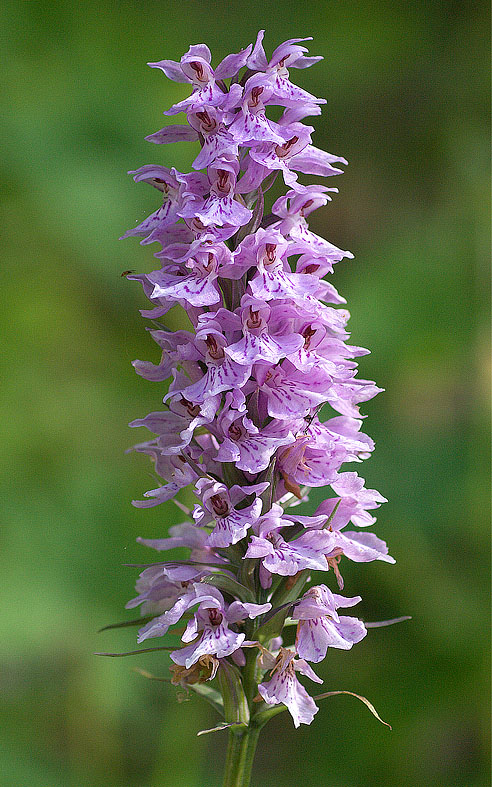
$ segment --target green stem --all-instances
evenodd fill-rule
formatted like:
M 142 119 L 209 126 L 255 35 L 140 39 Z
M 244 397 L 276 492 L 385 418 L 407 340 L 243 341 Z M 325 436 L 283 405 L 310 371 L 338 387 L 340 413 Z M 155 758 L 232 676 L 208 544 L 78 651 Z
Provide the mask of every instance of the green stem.
M 249 787 L 254 758 L 260 732 L 266 720 L 261 719 L 259 723 L 250 718 L 246 727 L 229 729 L 229 737 L 223 787 Z M 258 678 L 257 673 L 257 662 L 258 654 L 256 648 L 245 649 L 246 662 L 242 671 L 242 683 L 244 691 L 244 697 L 251 715 L 255 709 L 254 700 L 257 689 Z
M 254 698 L 257 693 L 257 682 L 256 677 L 258 652 L 257 652 L 256 648 L 250 648 L 246 653 L 246 662 L 243 668 L 243 685 L 246 698 L 250 710 L 250 714 L 252 714 L 255 707 L 253 703 Z
M 223 787 L 249 787 L 250 783 L 252 767 L 261 726 L 251 723 L 247 728 L 239 731 L 233 730 L 229 730 L 229 738 L 224 778 Z

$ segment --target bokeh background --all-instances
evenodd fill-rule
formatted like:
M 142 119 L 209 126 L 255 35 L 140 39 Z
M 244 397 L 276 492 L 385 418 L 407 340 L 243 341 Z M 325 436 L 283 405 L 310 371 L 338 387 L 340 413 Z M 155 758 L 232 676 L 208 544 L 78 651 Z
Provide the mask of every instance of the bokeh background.
M 153 161 L 188 170 L 195 154 L 186 143 L 156 149 L 142 138 L 162 126 L 162 111 L 187 91 L 146 66 L 146 61 L 180 57 L 190 43 L 208 42 L 216 62 L 248 44 L 265 26 L 267 52 L 289 37 L 314 35 L 311 52 L 326 59 L 311 70 L 293 72 L 294 80 L 329 102 L 321 119 L 315 119 L 317 145 L 350 160 L 333 203 L 313 216 L 314 229 L 357 256 L 338 265 L 332 280 L 349 301 L 353 342 L 373 350 L 361 363 L 361 373 L 387 390 L 364 408 L 378 450 L 363 468 L 367 483 L 390 498 L 380 513 L 377 533 L 388 541 L 398 564 L 355 565 L 346 569 L 346 595 L 362 594 L 361 617 L 369 621 L 410 613 L 413 621 L 373 632 L 350 653 L 332 651 L 320 669 L 327 689 L 349 689 L 369 697 L 394 731 L 379 725 L 363 705 L 346 695 L 325 700 L 313 725 L 295 731 L 287 714 L 276 717 L 262 737 L 253 784 L 313 787 L 485 787 L 488 783 L 488 369 L 488 109 L 487 74 L 488 4 L 479 0 L 408 2 L 197 2 L 4 0 L 1 13 L 4 88 L 1 169 L 4 183 L 2 293 L 2 472 L 0 695 L 0 783 L 9 787 L 209 787 L 219 786 L 226 733 L 195 737 L 198 730 L 214 725 L 213 711 L 195 699 L 178 703 L 172 686 L 143 679 L 134 666 L 166 676 L 169 663 L 159 653 L 125 659 L 100 659 L 92 653 L 135 648 L 134 628 L 96 634 L 105 623 L 123 620 L 137 571 L 122 564 L 150 559 L 134 537 L 163 535 L 180 514 L 172 504 L 140 512 L 128 502 L 152 486 L 146 458 L 123 453 L 136 439 L 125 423 L 159 407 L 160 388 L 134 375 L 130 360 L 157 358 L 137 308 L 146 305 L 139 285 L 120 277 L 124 269 L 153 270 L 152 249 L 116 238 L 157 207 L 155 191 L 132 183 L 125 171 Z

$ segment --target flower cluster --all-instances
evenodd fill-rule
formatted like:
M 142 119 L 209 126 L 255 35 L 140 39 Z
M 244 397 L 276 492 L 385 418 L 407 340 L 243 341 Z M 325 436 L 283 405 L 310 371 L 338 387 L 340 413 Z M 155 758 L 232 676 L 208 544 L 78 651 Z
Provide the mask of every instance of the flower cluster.
M 126 606 L 140 606 L 147 620 L 139 631 L 138 642 L 165 635 L 176 623 L 183 644 L 170 653 L 175 681 L 194 687 L 227 671 L 257 704 L 248 703 L 250 713 L 281 703 L 290 710 L 295 724 L 310 723 L 318 708 L 298 680 L 297 673 L 322 683 L 308 663 L 321 662 L 330 647 L 349 649 L 368 633 L 360 620 L 337 613 L 361 600 L 338 595 L 323 584 L 312 585 L 312 574 L 332 571 L 339 590 L 343 590 L 342 558 L 358 562 L 377 560 L 392 562 L 384 542 L 371 533 L 345 527 L 365 528 L 376 520 L 369 512 L 386 500 L 376 491 L 367 488 L 356 472 L 341 472 L 342 465 L 369 457 L 374 443 L 363 431 L 359 405 L 379 392 L 375 383 L 357 378 L 355 359 L 368 351 L 348 343 L 348 313 L 335 287 L 324 279 L 340 259 L 353 257 L 309 230 L 307 218 L 312 211 L 325 205 L 337 189 L 300 183 L 299 175 L 336 176 L 347 161 L 312 145 L 313 127 L 301 121 L 319 114 L 322 101 L 291 82 L 290 69 L 304 69 L 321 58 L 308 56 L 300 38 L 284 42 L 267 59 L 261 30 L 255 45 L 228 56 L 213 70 L 208 46 L 193 44 L 179 62 L 168 60 L 149 63 L 172 80 L 190 85 L 191 93 L 164 114 L 186 113 L 187 125 L 168 125 L 146 138 L 154 144 L 195 141 L 201 145 L 189 174 L 161 165 L 145 165 L 132 172 L 135 182 L 145 181 L 161 193 L 162 203 L 149 217 L 122 237 L 139 236 L 142 244 L 158 243 L 159 268 L 149 273 L 127 276 L 140 282 L 153 307 L 141 313 L 153 321 L 151 335 L 163 354 L 158 364 L 135 360 L 137 374 L 165 385 L 162 409 L 131 422 L 132 427 L 145 426 L 155 437 L 134 447 L 151 458 L 162 483 L 133 504 L 141 509 L 163 503 L 191 484 L 197 502 L 186 523 L 172 527 L 168 538 L 138 541 L 158 551 L 186 546 L 190 557 L 184 562 L 166 561 L 148 565 L 137 581 L 138 596 Z M 307 500 L 309 488 L 330 486 L 333 493 L 312 516 L 296 515 L 293 505 Z M 176 303 L 185 310 L 190 328 L 171 332 L 161 320 Z M 286 192 L 266 210 L 266 194 L 277 178 L 283 179 Z M 280 633 L 288 641 L 290 625 L 298 627 L 285 648 Z M 267 115 L 271 106 L 280 107 L 274 120 Z M 253 658 L 255 663 L 247 676 L 243 666 Z M 254 682 L 254 693 L 246 691 L 247 680 Z

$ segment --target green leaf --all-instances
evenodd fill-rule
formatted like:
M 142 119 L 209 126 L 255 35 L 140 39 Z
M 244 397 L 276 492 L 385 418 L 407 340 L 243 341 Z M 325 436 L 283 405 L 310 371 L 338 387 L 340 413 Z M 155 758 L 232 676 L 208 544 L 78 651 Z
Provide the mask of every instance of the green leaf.
M 255 589 L 255 572 L 258 567 L 258 560 L 256 559 L 246 558 L 242 560 L 242 564 L 239 572 L 239 576 L 243 584 L 245 584 L 251 591 L 254 595 Z
M 253 716 L 252 721 L 254 721 L 254 724 L 260 728 L 264 726 L 269 720 L 280 713 L 288 709 L 284 704 L 281 703 L 277 705 L 258 712 Z
M 336 513 L 341 502 L 341 498 L 340 498 L 334 507 L 326 522 L 323 526 L 323 529 L 329 527 Z
M 231 462 L 222 463 L 223 480 L 230 489 L 235 484 L 241 485 L 245 483 L 245 478 L 243 473 L 239 471 L 235 464 Z
M 278 479 L 278 473 L 276 473 L 276 458 L 272 458 L 269 465 L 260 477 L 262 482 L 268 482 L 269 486 L 265 490 L 260 496 L 263 504 L 263 511 L 268 512 L 272 506 L 273 496 L 275 491 L 276 483 Z
M 313 698 L 316 700 L 320 700 L 329 697 L 342 694 L 347 694 L 352 696 L 358 699 L 366 705 L 371 712 L 380 722 L 386 726 L 391 730 L 392 728 L 390 724 L 382 720 L 373 705 L 364 697 L 353 692 L 349 691 L 344 691 L 340 690 L 338 691 L 334 691 L 328 692 L 318 695 Z
M 122 657 L 126 656 L 137 655 L 149 652 L 158 651 L 171 651 L 176 649 L 176 646 L 161 646 L 159 647 L 154 647 L 120 653 L 98 652 L 93 654 L 93 655 L 109 657 Z
M 208 685 L 199 683 L 195 684 L 188 684 L 185 688 L 193 691 L 204 699 L 222 716 L 224 715 L 224 710 L 222 698 L 219 692 L 215 689 Z M 172 683 L 171 678 L 156 676 L 144 669 L 136 667 L 133 671 L 148 679 L 160 682 Z
M 280 635 L 293 603 L 298 600 L 300 594 L 309 576 L 309 571 L 301 571 L 294 584 L 290 584 L 293 578 L 288 577 L 280 583 L 271 600 L 273 610 L 265 614 L 266 620 L 256 631 L 253 637 L 258 639 L 262 643 L 266 643 L 273 638 Z
M 355 697 L 365 704 L 374 716 L 383 724 L 391 729 L 392 729 L 391 725 L 381 719 L 381 718 L 372 704 L 364 697 L 353 692 L 340 690 L 328 692 L 315 696 L 314 700 L 318 701 L 322 699 L 340 694 L 347 694 Z M 253 717 L 253 720 L 255 724 L 261 727 L 266 724 L 271 718 L 288 709 L 284 704 L 280 704 L 273 707 L 262 710 Z
M 289 601 L 279 607 L 274 608 L 263 614 L 262 619 L 264 626 L 268 622 L 274 617 L 281 611 L 289 611 L 292 606 L 296 603 L 302 599 L 297 598 L 291 601 Z M 297 621 L 295 624 L 297 625 Z
M 293 577 L 286 577 L 278 586 L 271 599 L 272 607 L 278 608 L 282 605 L 288 602 L 292 603 L 298 599 L 309 577 L 309 570 L 302 570 L 292 584 L 291 584 Z
M 222 591 L 224 591 L 244 602 L 255 603 L 255 597 L 252 591 L 231 577 L 221 572 L 218 572 L 205 577 L 200 581 L 203 583 L 212 585 Z
M 204 699 L 223 717 L 224 715 L 224 705 L 221 693 L 207 683 L 189 685 L 189 689 L 193 691 Z
M 100 633 L 106 630 L 128 627 L 136 626 L 145 624 L 155 618 L 153 617 L 158 617 L 158 615 L 151 615 L 144 617 L 140 617 L 140 618 L 113 624 L 106 625 L 98 630 L 97 633 Z
M 272 172 L 271 172 L 264 180 L 262 184 L 263 193 L 266 193 L 273 185 L 280 171 L 276 170 Z
M 408 620 L 410 620 L 413 618 L 410 616 L 404 616 L 400 617 L 383 621 L 369 622 L 364 622 L 364 626 L 367 628 L 375 628 L 388 626 Z
M 121 564 L 125 567 L 140 568 L 145 568 L 154 566 L 185 565 L 195 566 L 199 566 L 210 569 L 210 564 L 202 561 L 187 560 L 183 560 L 167 561 L 161 561 L 142 563 L 127 563 Z
M 210 475 L 206 471 L 204 467 L 196 462 L 189 456 L 183 451 L 180 455 L 189 465 L 197 474 L 198 476 L 203 478 L 210 479 Z
M 247 725 L 243 723 L 228 723 L 224 722 L 224 723 L 217 725 L 216 727 L 204 730 L 198 732 L 197 735 L 198 736 L 211 733 L 233 727 L 237 727 L 246 728 Z
M 241 569 L 243 562 L 243 557 L 246 550 L 245 546 L 240 542 L 223 548 L 217 547 L 215 551 L 221 556 L 227 559 L 230 567 L 234 567 L 237 569 Z M 211 567 L 209 563 L 209 571 Z
M 229 663 L 224 659 L 221 659 L 217 675 L 221 694 L 223 699 L 225 721 L 233 723 L 243 723 L 247 725 L 250 717 L 249 708 L 239 670 L 233 665 Z
M 289 614 L 290 605 L 289 605 L 274 614 L 266 623 L 259 627 L 253 636 L 255 638 L 263 644 L 268 642 L 278 636 L 279 636 L 284 626 L 285 621 Z

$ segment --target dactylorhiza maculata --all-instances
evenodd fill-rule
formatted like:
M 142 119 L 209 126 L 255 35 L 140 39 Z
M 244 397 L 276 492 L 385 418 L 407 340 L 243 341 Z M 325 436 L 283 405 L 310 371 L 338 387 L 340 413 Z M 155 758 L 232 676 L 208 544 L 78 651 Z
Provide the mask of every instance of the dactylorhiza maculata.
M 156 383 L 163 403 L 156 411 L 131 422 L 130 427 L 145 427 L 155 436 L 133 449 L 150 457 L 162 482 L 133 505 L 144 509 L 171 500 L 183 489 L 191 486 L 197 502 L 192 512 L 178 502 L 189 519 L 171 528 L 168 536 L 137 541 L 159 552 L 185 546 L 189 559 L 149 563 L 137 581 L 137 595 L 126 607 L 140 607 L 144 617 L 137 639 L 170 650 L 172 682 L 200 693 L 221 713 L 232 734 L 228 784 L 248 784 L 249 775 L 240 775 L 234 752 L 275 713 L 288 708 L 295 726 L 310 724 L 319 708 L 297 676 L 323 683 L 311 666 L 324 660 L 329 647 L 348 650 L 368 634 L 363 621 L 339 611 L 356 606 L 361 598 L 342 596 L 344 560 L 393 562 L 383 541 L 365 529 L 376 521 L 370 512 L 386 500 L 344 465 L 369 458 L 375 444 L 363 431 L 359 406 L 382 390 L 372 382 L 356 378 L 356 359 L 369 351 L 348 343 L 346 301 L 326 279 L 338 261 L 353 256 L 308 229 L 310 212 L 326 205 L 337 188 L 301 184 L 298 174 L 331 177 L 340 174 L 346 159 L 324 152 L 312 144 L 313 127 L 302 122 L 306 117 L 319 115 L 324 102 L 292 83 L 290 69 L 305 69 L 322 58 L 308 56 L 300 38 L 284 42 L 267 59 L 259 32 L 255 45 L 225 57 L 214 70 L 207 45 L 192 45 L 179 62 L 164 60 L 148 64 L 172 80 L 189 85 L 192 93 L 163 114 L 186 113 L 187 125 L 168 125 L 146 138 L 157 145 L 181 141 L 199 141 L 201 148 L 188 174 L 160 164 L 144 165 L 130 174 L 161 192 L 157 210 L 122 237 L 139 236 L 142 244 L 159 243 L 157 270 L 127 277 L 140 282 L 153 307 L 141 314 L 151 322 L 150 334 L 163 353 L 159 364 L 134 360 L 136 373 Z M 331 487 L 332 492 L 311 516 L 297 515 L 295 507 L 306 500 L 312 487 Z M 165 314 L 177 304 L 185 311 L 189 328 L 172 332 L 165 325 Z M 267 209 L 268 191 L 277 179 L 285 183 L 285 192 Z M 283 109 L 275 122 L 267 116 L 272 105 Z

